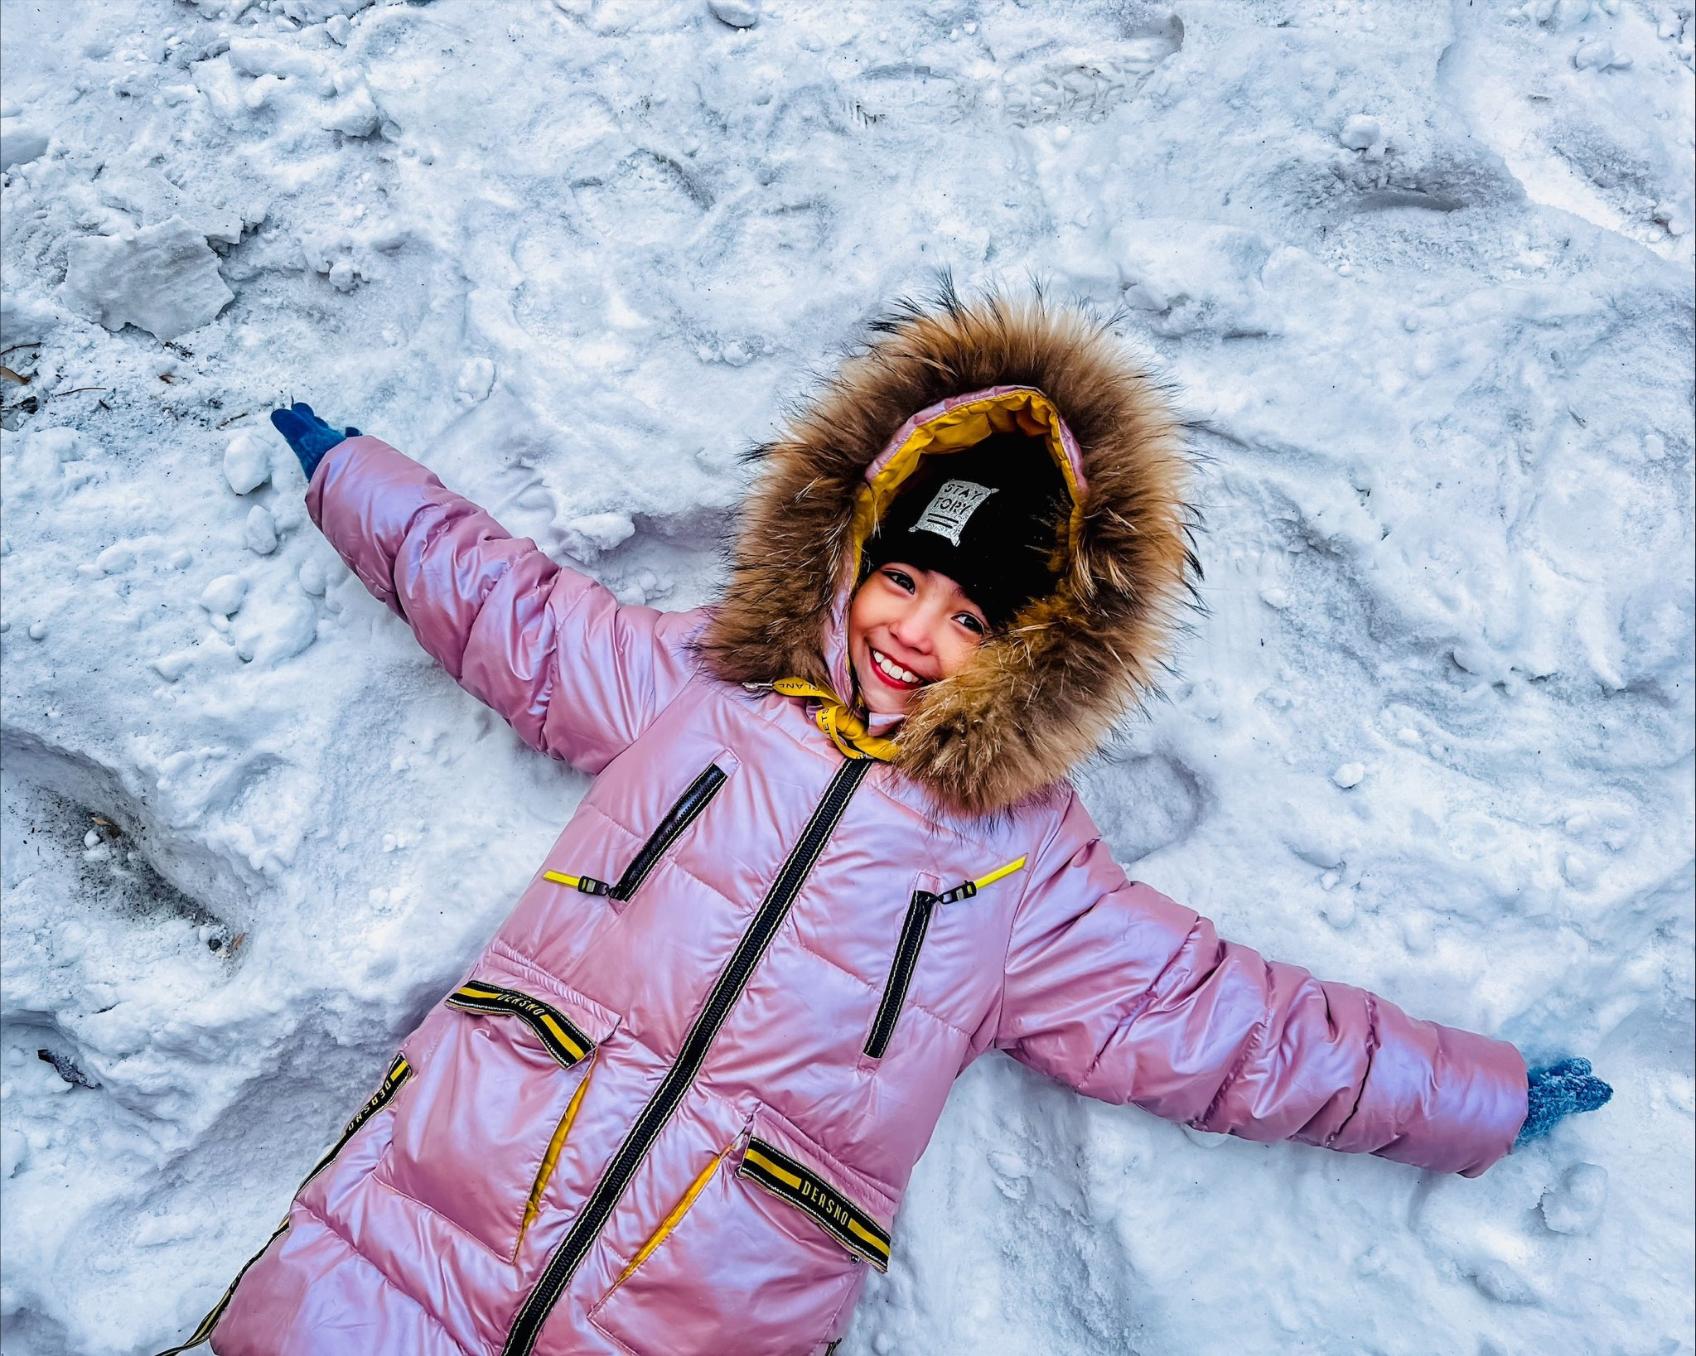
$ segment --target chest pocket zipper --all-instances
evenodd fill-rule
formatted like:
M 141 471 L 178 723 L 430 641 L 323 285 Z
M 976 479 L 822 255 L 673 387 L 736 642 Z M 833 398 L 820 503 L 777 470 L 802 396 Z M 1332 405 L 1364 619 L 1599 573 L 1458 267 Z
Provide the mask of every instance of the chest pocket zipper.
M 974 897 L 980 890 L 1021 869 L 1027 858 L 1021 857 L 977 879 L 966 881 L 940 894 L 915 890 L 905 917 L 886 984 L 863 1049 L 865 1057 L 875 1060 L 882 1058 L 892 1037 L 906 998 L 933 912 L 936 907 Z
M 626 902 L 631 898 L 664 854 L 706 807 L 722 786 L 728 774 L 716 764 L 710 764 L 690 785 L 662 819 L 616 882 L 610 884 L 592 877 L 572 875 L 552 870 L 543 871 L 543 879 L 589 894 Z

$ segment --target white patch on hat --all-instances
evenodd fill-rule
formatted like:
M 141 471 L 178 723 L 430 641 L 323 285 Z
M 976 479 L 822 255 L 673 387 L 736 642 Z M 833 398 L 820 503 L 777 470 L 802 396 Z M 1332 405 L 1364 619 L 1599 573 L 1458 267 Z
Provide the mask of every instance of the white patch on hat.
M 928 505 L 909 531 L 929 531 L 948 538 L 957 548 L 960 544 L 960 534 L 972 515 L 996 489 L 970 481 L 951 479 L 942 484 Z

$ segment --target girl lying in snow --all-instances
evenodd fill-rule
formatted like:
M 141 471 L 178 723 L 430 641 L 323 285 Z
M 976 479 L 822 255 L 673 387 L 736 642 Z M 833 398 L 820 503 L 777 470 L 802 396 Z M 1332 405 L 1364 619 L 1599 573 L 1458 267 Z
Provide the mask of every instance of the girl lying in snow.
M 722 604 L 685 615 L 621 605 L 377 439 L 327 427 L 303 404 L 273 416 L 309 473 L 309 512 L 352 569 L 462 685 L 500 712 L 526 741 L 597 779 L 489 947 L 403 1045 L 382 1084 L 298 1193 L 283 1225 L 193 1337 L 227 1356 L 819 1353 L 841 1337 L 869 1267 L 886 1267 L 899 1200 L 958 1073 L 994 1047 L 1086 1094 L 1254 1140 L 1288 1139 L 1473 1176 L 1568 1112 L 1601 1106 L 1610 1091 L 1577 1059 L 1531 1074 L 1512 1045 L 1408 1017 L 1392 1003 L 1220 940 L 1208 920 L 1123 875 L 1066 778 L 1128 703 L 1145 693 L 1173 613 L 1193 576 L 1179 429 L 1152 381 L 1083 315 L 994 298 L 965 305 L 946 290 L 930 310 L 904 304 L 764 458 Z

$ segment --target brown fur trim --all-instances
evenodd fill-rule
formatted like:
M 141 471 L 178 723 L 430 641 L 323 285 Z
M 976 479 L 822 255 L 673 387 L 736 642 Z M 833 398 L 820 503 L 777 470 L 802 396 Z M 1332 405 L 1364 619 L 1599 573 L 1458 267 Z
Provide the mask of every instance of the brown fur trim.
M 1077 307 L 1059 307 L 1039 294 L 1014 302 L 994 293 L 963 303 L 946 280 L 929 304 L 906 301 L 872 324 L 873 336 L 792 420 L 784 436 L 754 451 L 766 469 L 746 508 L 726 593 L 699 641 L 707 668 L 728 682 L 766 682 L 793 675 L 828 684 L 820 644 L 848 552 L 855 499 L 866 468 L 911 415 L 946 398 L 997 385 L 1029 385 L 1044 391 L 1061 411 L 1081 449 L 1088 486 L 1079 549 L 1053 595 L 1026 608 L 1008 628 L 985 643 L 961 672 L 919 690 L 899 731 L 899 766 L 951 810 L 976 815 L 1004 810 L 1050 787 L 1096 748 L 1116 718 L 1151 695 L 1175 619 L 1200 572 L 1193 551 L 1182 428 L 1155 379 L 1124 352 L 1103 322 Z

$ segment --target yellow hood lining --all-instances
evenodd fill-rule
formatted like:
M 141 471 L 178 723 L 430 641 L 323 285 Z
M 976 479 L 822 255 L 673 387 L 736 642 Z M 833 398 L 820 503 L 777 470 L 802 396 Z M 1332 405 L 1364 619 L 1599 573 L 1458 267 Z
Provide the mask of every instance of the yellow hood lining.
M 1065 483 L 1072 505 L 1066 533 L 1066 564 L 1075 558 L 1083 524 L 1083 499 L 1076 472 L 1062 438 L 1059 412 L 1046 395 L 1033 388 L 1019 388 L 958 405 L 916 427 L 880 470 L 858 490 L 851 529 L 850 587 L 858 582 L 864 543 L 888 509 L 903 483 L 913 474 L 925 456 L 962 452 L 997 434 L 1019 433 L 1043 439 Z

